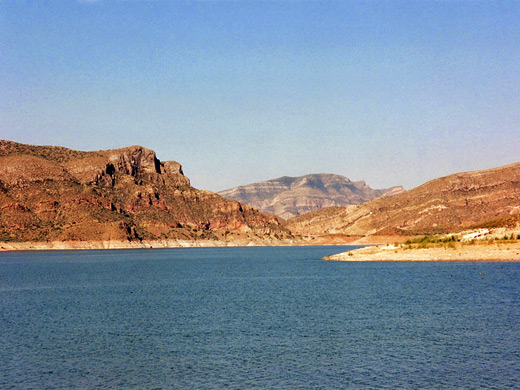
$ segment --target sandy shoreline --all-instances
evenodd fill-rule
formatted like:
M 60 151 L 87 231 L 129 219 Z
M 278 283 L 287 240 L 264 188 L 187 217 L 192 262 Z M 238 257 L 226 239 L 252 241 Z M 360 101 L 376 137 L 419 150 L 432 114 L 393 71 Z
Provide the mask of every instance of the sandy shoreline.
M 276 244 L 239 241 L 235 242 L 213 241 L 205 240 L 195 241 L 165 240 L 160 241 L 61 241 L 39 242 L 6 242 L 0 243 L 0 252 L 15 251 L 55 250 L 94 250 L 127 249 L 141 249 L 164 248 L 219 247 L 254 246 L 267 246 Z
M 300 240 L 260 241 L 238 240 L 234 241 L 192 240 L 181 241 L 177 240 L 147 241 L 63 241 L 37 242 L 0 242 L 0 252 L 52 250 L 100 250 L 123 249 L 147 249 L 170 248 L 238 247 L 266 246 L 322 246 L 363 245 L 362 243 L 338 241 L 328 241 L 330 240 L 317 241 L 306 239 Z
M 154 240 L 132 241 L 75 241 L 9 242 L 0 242 L 0 252 L 11 251 L 54 250 L 89 250 L 112 249 L 132 249 L 167 248 L 228 247 L 263 246 L 322 246 L 329 245 L 333 246 L 350 245 L 364 245 L 385 244 L 391 242 L 396 242 L 395 237 L 352 237 L 340 235 L 323 235 L 325 236 L 301 237 L 292 239 L 280 240 L 261 240 L 239 239 L 227 241 L 207 240 Z
M 464 245 L 459 243 L 454 247 L 416 248 L 408 249 L 402 246 L 397 247 L 393 245 L 367 247 L 348 252 L 345 252 L 325 257 L 324 260 L 357 262 L 368 261 L 520 261 L 520 242 L 513 242 L 509 243 L 496 243 L 468 245 Z

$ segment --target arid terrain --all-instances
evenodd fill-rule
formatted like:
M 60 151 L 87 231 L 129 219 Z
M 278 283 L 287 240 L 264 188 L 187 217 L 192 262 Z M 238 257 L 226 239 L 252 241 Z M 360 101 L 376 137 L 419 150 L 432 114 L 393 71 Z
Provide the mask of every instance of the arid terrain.
M 225 199 L 212 192 L 195 189 L 183 173 L 181 165 L 174 161 L 161 162 L 153 151 L 140 146 L 105 151 L 83 152 L 60 147 L 27 145 L 0 140 L 0 241 L 13 248 L 27 246 L 26 242 L 40 243 L 29 245 L 44 247 L 138 247 L 150 242 L 165 246 L 186 245 L 186 242 L 201 245 L 228 243 L 246 245 L 291 242 L 293 236 L 277 217 L 262 213 L 252 207 Z
M 464 232 L 455 235 L 427 236 L 408 240 L 404 242 L 384 245 L 370 246 L 326 257 L 326 260 L 355 262 L 362 261 L 520 261 L 520 230 L 498 228 L 496 229 L 481 229 Z
M 353 244 L 361 245 L 390 244 L 376 249 L 372 247 L 350 254 L 348 260 L 361 253 L 388 259 L 417 259 L 417 250 L 421 250 L 421 258 L 438 259 L 447 253 L 451 259 L 455 252 L 441 252 L 446 248 L 428 247 L 402 247 L 403 243 L 426 236 L 488 230 L 488 235 L 520 233 L 520 163 L 493 169 L 456 174 L 434 180 L 407 192 L 398 187 L 387 190 L 372 190 L 362 182 L 354 183 L 337 175 L 310 175 L 299 178 L 284 178 L 269 182 L 264 186 L 244 188 L 239 191 L 253 199 L 268 201 L 268 194 L 273 194 L 270 207 L 281 199 L 292 201 L 278 203 L 280 210 L 288 210 L 284 205 L 297 205 L 301 195 L 301 206 L 314 194 L 315 206 L 323 207 L 336 201 L 341 194 L 355 202 L 362 202 L 363 196 L 380 197 L 364 203 L 324 208 L 286 220 L 233 200 L 229 200 L 209 191 L 195 189 L 183 173 L 181 164 L 174 161 L 161 162 L 152 150 L 139 146 L 103 151 L 85 152 L 50 146 L 31 146 L 8 141 L 0 141 L 0 250 L 32 249 L 119 248 L 249 245 L 330 245 Z M 516 243 L 508 242 L 508 246 L 476 245 L 470 246 L 461 241 L 458 253 L 466 251 L 471 259 L 480 258 L 477 253 L 487 253 L 486 258 L 495 257 L 506 248 L 515 248 Z
M 264 212 L 277 215 L 282 218 L 287 219 L 313 211 L 336 206 L 344 206 L 363 203 L 382 196 L 396 194 L 404 191 L 403 187 L 397 186 L 386 189 L 372 189 L 363 181 L 353 182 L 344 176 L 332 174 L 311 174 L 299 177 L 283 177 L 262 182 L 245 185 L 219 192 L 220 195 L 228 199 L 235 200 L 241 203 L 250 205 Z
M 294 233 L 305 235 L 341 234 L 348 236 L 413 236 L 429 234 L 457 232 L 470 228 L 489 227 L 509 227 L 516 226 L 520 220 L 520 163 L 497 168 L 456 174 L 433 180 L 413 189 L 396 195 L 383 197 L 358 205 L 330 208 L 316 211 L 288 220 L 287 227 Z

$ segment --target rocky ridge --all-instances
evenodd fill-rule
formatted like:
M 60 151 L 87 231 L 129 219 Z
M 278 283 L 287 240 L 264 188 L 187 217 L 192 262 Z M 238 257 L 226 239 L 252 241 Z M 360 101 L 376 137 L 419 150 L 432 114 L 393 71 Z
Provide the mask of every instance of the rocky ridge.
M 479 171 L 460 173 L 433 180 L 411 190 L 396 195 L 379 198 L 357 206 L 337 207 L 312 212 L 289 220 L 287 226 L 294 232 L 306 235 L 341 234 L 356 236 L 368 236 L 372 235 L 387 236 L 401 235 L 405 236 L 455 232 L 474 227 L 496 227 L 513 225 L 517 226 L 520 221 L 520 162 L 503 167 Z
M 262 213 L 250 206 L 243 205 L 238 202 L 225 199 L 214 193 L 193 188 L 178 162 L 172 161 L 163 162 L 158 159 L 154 151 L 140 146 L 93 152 L 83 152 L 60 147 L 27 145 L 8 141 L 0 141 L 0 242 L 76 242 L 99 241 L 114 246 L 116 242 L 161 242 L 166 246 L 175 242 L 188 242 L 197 241 L 241 243 L 274 243 L 292 239 L 292 235 L 277 217 Z
M 353 182 L 344 176 L 331 174 L 311 174 L 299 177 L 283 177 L 262 182 L 245 185 L 219 192 L 218 194 L 226 198 L 238 201 L 244 204 L 248 204 L 264 212 L 277 215 L 283 218 L 287 219 L 313 211 L 329 207 L 359 204 L 382 196 L 396 194 L 405 190 L 400 186 L 387 189 L 372 189 L 363 181 Z

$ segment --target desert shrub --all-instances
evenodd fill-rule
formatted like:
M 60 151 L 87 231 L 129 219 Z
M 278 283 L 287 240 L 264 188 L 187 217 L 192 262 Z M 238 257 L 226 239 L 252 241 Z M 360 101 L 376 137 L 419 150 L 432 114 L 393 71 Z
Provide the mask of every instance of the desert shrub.
M 444 249 L 456 249 L 456 246 L 454 242 L 450 241 L 448 242 L 446 242 L 442 244 L 442 245 Z

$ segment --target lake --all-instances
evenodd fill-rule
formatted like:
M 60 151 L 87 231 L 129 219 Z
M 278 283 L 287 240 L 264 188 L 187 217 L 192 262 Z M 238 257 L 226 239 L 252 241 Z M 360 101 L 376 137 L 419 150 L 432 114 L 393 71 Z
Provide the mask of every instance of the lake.
M 0 388 L 6 389 L 336 389 L 520 389 L 520 263 L 488 262 L 410 263 L 354 263 L 321 261 L 320 257 L 343 251 L 348 247 L 250 247 L 93 251 L 19 252 L 0 253 Z

